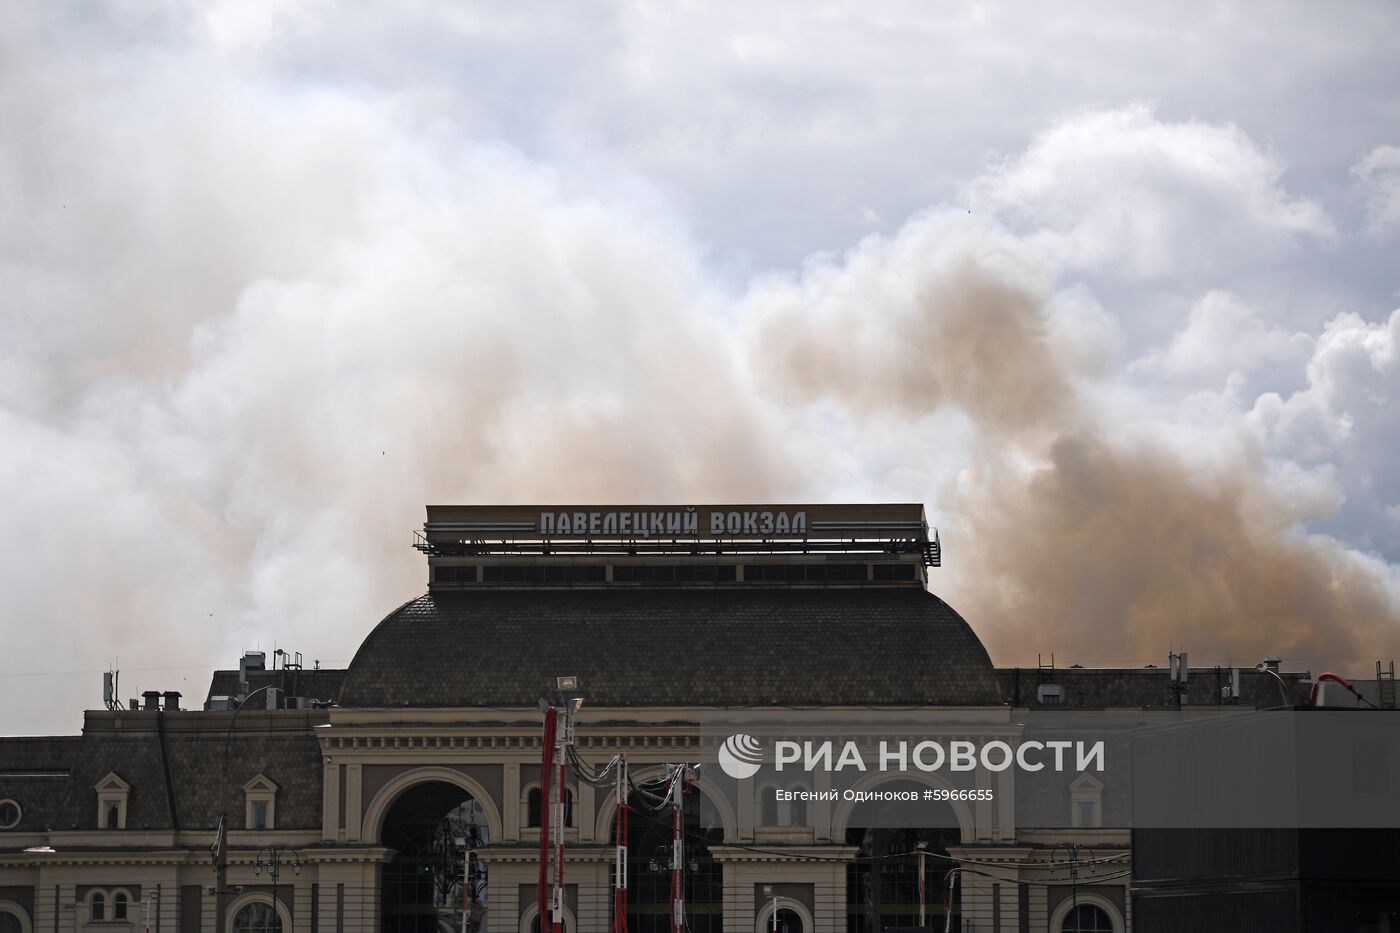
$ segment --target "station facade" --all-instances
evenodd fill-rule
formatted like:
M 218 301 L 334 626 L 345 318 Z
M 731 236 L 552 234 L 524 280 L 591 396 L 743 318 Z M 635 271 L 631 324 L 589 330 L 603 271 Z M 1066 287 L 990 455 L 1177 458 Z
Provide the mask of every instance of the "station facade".
M 997 668 L 967 622 L 929 589 L 941 548 L 919 505 L 666 507 L 433 506 L 415 544 L 427 559 L 428 591 L 394 610 L 368 633 L 348 669 L 307 669 L 296 656 L 246 654 L 237 670 L 216 671 L 201 709 L 182 709 L 179 694 L 155 692 L 85 714 L 81 736 L 0 739 L 0 933 L 408 933 L 537 930 L 543 799 L 541 707 L 565 675 L 585 700 L 576 717 L 575 751 L 589 769 L 625 755 L 635 785 L 626 834 L 628 929 L 642 933 L 671 930 L 672 814 L 653 805 L 670 766 L 712 756 L 697 725 L 702 711 L 917 712 L 928 734 L 953 739 L 973 728 L 1010 733 L 1029 710 L 1143 710 L 1188 705 L 1272 706 L 1306 697 L 1299 675 L 1258 672 L 1196 672 L 1187 684 L 1174 683 L 1166 669 Z M 776 927 L 788 933 L 860 933 L 918 927 L 921 901 L 926 929 L 1016 933 L 1125 933 L 1133 928 L 1129 832 L 1107 816 L 1126 807 L 1125 790 L 1085 773 L 1067 773 L 1030 807 L 1018 798 L 1016 771 L 976 768 L 960 779 L 982 799 L 949 801 L 941 817 L 916 826 L 865 825 L 859 805 L 804 799 L 812 782 L 721 793 L 703 767 L 688 776 L 683 808 L 685 929 L 699 933 L 756 933 Z M 566 797 L 564 920 L 568 933 L 601 933 L 613 927 L 618 793 L 572 771 Z M 874 791 L 893 778 L 871 773 L 859 787 Z M 953 788 L 946 776 L 930 775 L 919 786 Z

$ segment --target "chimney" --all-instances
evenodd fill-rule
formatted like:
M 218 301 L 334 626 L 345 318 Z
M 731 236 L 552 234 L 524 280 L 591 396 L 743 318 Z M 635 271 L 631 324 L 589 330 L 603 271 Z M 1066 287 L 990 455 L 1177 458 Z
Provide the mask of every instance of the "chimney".
M 160 700 L 161 694 L 159 691 L 151 690 L 149 691 L 143 691 L 142 695 L 144 702 L 142 708 L 147 711 L 157 711 L 160 707 Z
M 163 693 L 164 703 L 164 709 L 167 711 L 180 711 L 180 699 L 182 695 L 179 691 L 166 691 Z

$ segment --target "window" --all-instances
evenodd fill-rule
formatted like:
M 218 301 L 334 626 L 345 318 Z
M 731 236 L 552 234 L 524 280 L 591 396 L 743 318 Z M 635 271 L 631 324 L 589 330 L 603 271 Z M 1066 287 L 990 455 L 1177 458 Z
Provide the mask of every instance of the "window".
M 129 896 L 124 892 L 116 892 L 113 896 L 113 919 L 119 921 L 125 921 L 128 917 L 128 912 Z
M 105 921 L 106 917 L 106 910 L 105 912 L 106 900 L 105 895 L 99 892 L 91 896 L 89 903 L 89 920 L 96 922 Z
M 768 931 L 775 929 L 780 933 L 804 933 L 805 927 L 801 916 L 795 911 L 786 907 L 781 907 L 777 912 L 777 923 L 775 928 L 771 915 L 763 922 L 763 930 Z
M 233 923 L 233 933 L 281 933 L 282 927 L 281 919 L 271 903 L 258 901 L 247 904 L 236 912 Z
M 795 827 L 805 827 L 808 822 L 807 801 L 800 799 L 795 799 L 790 802 L 788 818 L 785 824 Z M 806 792 L 807 788 L 797 785 L 790 789 L 796 795 Z
M 109 773 L 95 785 L 98 800 L 97 827 L 113 830 L 125 829 L 127 820 L 127 803 L 130 790 L 130 785 L 113 772 Z
M 15 909 L 6 906 L 0 908 L 0 933 L 26 933 L 26 925 L 24 919 Z
M 276 829 L 275 801 L 279 786 L 265 775 L 260 773 L 242 786 L 245 793 L 245 827 L 249 829 L 267 830 Z
M 542 788 L 538 785 L 530 788 L 526 796 L 526 828 L 537 828 L 541 826 L 541 820 L 542 808 L 544 804 Z M 572 789 L 566 789 L 564 802 L 565 806 L 565 826 L 571 828 L 575 825 L 573 807 L 573 796 Z
M 1098 828 L 1102 826 L 1102 797 L 1104 784 L 1086 772 L 1070 784 L 1071 806 L 1071 826 L 1075 828 Z
M 763 827 L 773 827 L 779 825 L 777 793 L 776 786 L 766 785 L 761 789 L 759 823 Z
M 12 829 L 19 824 L 22 813 L 18 803 L 12 799 L 0 800 L 0 830 Z
M 1081 904 L 1069 910 L 1061 924 L 1061 933 L 1114 933 L 1113 923 L 1107 912 L 1097 905 L 1089 904 Z

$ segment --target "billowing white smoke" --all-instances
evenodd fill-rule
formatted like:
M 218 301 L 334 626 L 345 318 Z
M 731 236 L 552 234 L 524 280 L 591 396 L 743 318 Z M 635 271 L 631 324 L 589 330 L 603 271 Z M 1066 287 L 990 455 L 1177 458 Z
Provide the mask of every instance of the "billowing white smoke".
M 416 102 L 310 83 L 291 91 L 190 41 L 93 55 L 98 29 L 49 43 L 39 14 L 17 12 L 0 38 L 0 114 L 26 131 L 0 137 L 0 592 L 5 648 L 0 666 L 0 732 L 71 731 L 99 698 L 96 671 L 119 664 L 125 692 L 174 688 L 202 701 L 209 667 L 259 644 L 342 663 L 381 614 L 422 590 L 424 570 L 408 536 L 430 501 L 701 501 L 870 497 L 929 502 L 949 550 L 937 587 L 1008 661 L 1037 649 L 1090 661 L 1155 658 L 1183 642 L 1198 656 L 1270 652 L 1350 657 L 1396 651 L 1395 569 L 1382 558 L 1395 532 L 1346 510 L 1390 502 L 1400 482 L 1371 433 L 1395 430 L 1397 326 L 1341 314 L 1320 331 L 1283 331 L 1233 296 L 1201 286 L 1189 321 L 1137 354 L 1141 321 L 1118 304 L 1122 283 L 1222 277 L 1240 256 L 1337 234 L 1323 210 L 1280 189 L 1278 165 L 1235 128 L 1163 122 L 1143 107 L 1089 114 L 1057 126 L 969 183 L 965 205 L 928 211 L 896 234 L 726 292 L 662 197 L 626 174 L 549 168 L 420 116 Z M 1335 539 L 1303 528 L 1346 517 Z M 259 25 L 236 20 L 225 39 Z M 1238 354 L 1217 349 L 1247 334 Z

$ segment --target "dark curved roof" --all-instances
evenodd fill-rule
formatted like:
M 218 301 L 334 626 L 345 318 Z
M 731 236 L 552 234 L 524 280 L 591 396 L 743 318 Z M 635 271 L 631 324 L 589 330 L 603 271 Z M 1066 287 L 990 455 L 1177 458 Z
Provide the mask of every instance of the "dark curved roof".
M 1003 703 L 995 672 L 986 651 L 967 623 L 942 600 L 916 586 L 885 589 L 772 589 L 518 590 L 424 595 L 394 611 L 365 639 L 345 675 L 338 703 L 346 707 L 534 706 L 559 674 L 577 675 L 590 706 L 907 705 L 977 706 Z

